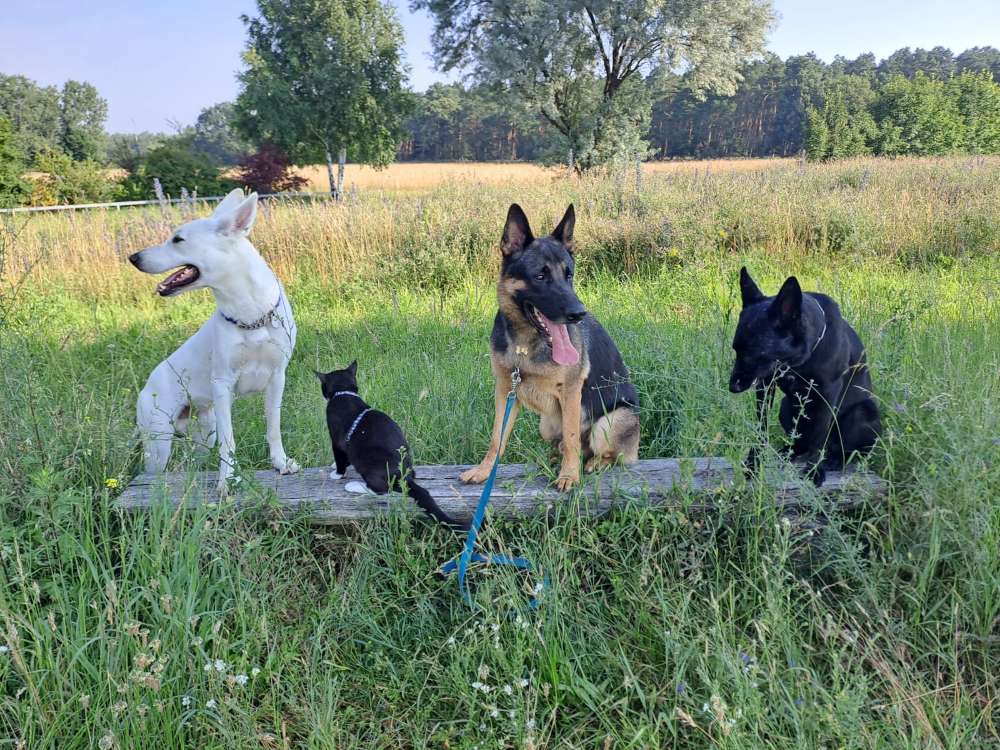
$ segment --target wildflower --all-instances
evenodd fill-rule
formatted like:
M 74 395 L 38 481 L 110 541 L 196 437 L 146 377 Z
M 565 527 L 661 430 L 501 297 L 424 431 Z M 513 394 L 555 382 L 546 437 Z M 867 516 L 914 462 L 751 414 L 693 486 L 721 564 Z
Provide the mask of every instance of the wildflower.
M 536 595 L 540 594 L 543 590 L 545 585 L 541 582 L 536 583 L 536 584 L 533 589 L 533 593 Z
M 203 671 L 206 672 L 210 672 L 212 669 L 212 663 L 210 662 L 206 662 L 203 667 Z
M 0 655 L 4 655 L 8 653 L 9 653 L 9 647 L 5 645 L 1 645 L 3 646 L 0 646 Z
M 123 713 L 127 710 L 127 703 L 120 701 L 112 705 L 112 710 L 113 714 L 117 716 Z
M 241 686 L 245 686 L 248 682 L 249 678 L 246 674 L 239 674 L 234 677 L 235 682 Z
M 902 414 L 906 412 L 907 408 L 905 404 L 901 403 L 894 403 L 893 408 L 897 413 Z
M 99 739 L 98 746 L 101 750 L 109 750 L 114 747 L 115 743 L 115 736 L 110 732 Z
M 107 488 L 112 489 L 116 489 L 119 485 L 119 480 L 116 478 L 107 478 L 104 483 Z
M 91 701 L 91 697 L 88 693 L 80 696 L 80 703 L 82 708 L 87 709 L 89 708 Z
M 497 708 L 493 707 L 490 712 L 490 716 L 495 719 L 499 717 L 499 712 Z
M 797 697 L 794 702 L 795 707 L 801 707 L 803 706 L 805 701 L 802 697 Z
M 503 691 L 506 695 L 510 696 L 513 694 L 513 690 L 512 685 L 508 684 L 503 687 Z
M 530 732 L 535 729 L 536 724 L 534 719 L 528 719 L 525 724 L 525 729 Z
M 744 665 L 750 665 L 753 660 L 749 655 L 744 652 L 740 652 L 739 657 L 741 661 Z
M 447 643 L 448 646 L 455 646 L 456 644 L 456 640 L 454 636 L 452 636 L 448 638 Z
M 217 703 L 215 699 L 209 699 L 205 704 L 207 709 L 215 709 L 217 705 Z
M 184 695 L 181 699 L 181 703 L 183 707 L 188 707 L 191 705 L 192 699 L 190 695 Z
M 220 659 L 216 659 L 213 665 L 216 671 L 222 673 L 226 671 L 227 667 L 226 663 Z
M 676 691 L 678 695 L 683 694 L 685 691 L 686 687 L 685 682 L 681 681 L 677 683 L 676 690 Z
M 257 677 L 261 672 L 260 668 L 254 667 L 251 671 L 251 677 Z
M 527 687 L 530 681 L 526 678 L 522 678 L 517 681 L 518 687 L 519 687 L 523 689 Z

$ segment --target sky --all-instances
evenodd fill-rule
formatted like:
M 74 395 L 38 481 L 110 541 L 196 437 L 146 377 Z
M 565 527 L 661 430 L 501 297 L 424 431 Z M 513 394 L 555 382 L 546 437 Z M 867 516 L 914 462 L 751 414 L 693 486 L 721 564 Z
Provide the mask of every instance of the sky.
M 236 76 L 245 37 L 241 14 L 254 13 L 254 0 L 170 0 L 161 3 L 144 0 L 42 0 L 35 2 L 5 0 L 0 20 L 0 73 L 24 75 L 44 85 L 60 85 L 67 79 L 90 81 L 109 102 L 108 130 L 114 132 L 170 131 L 173 123 L 190 124 L 204 107 L 236 97 Z M 881 59 L 900 47 L 949 47 L 956 53 L 973 46 L 1000 46 L 1000 0 L 773 0 L 779 19 L 769 38 L 768 48 L 782 57 L 812 51 L 829 62 L 837 53 L 850 58 L 871 50 Z M 447 77 L 435 71 L 430 57 L 432 24 L 426 13 L 410 13 L 407 0 L 393 0 L 404 28 L 411 84 L 417 91 Z

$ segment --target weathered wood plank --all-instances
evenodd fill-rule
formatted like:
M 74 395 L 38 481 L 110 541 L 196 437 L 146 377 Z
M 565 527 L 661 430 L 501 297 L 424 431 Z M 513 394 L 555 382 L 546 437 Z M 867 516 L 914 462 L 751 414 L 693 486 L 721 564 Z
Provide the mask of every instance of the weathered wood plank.
M 578 496 L 580 512 L 599 516 L 613 507 L 631 502 L 641 502 L 656 506 L 692 506 L 705 510 L 715 507 L 711 497 L 732 486 L 734 479 L 731 463 L 724 458 L 647 459 L 632 467 L 614 469 L 585 477 Z M 347 480 L 358 478 L 350 469 L 346 480 L 331 480 L 326 467 L 305 469 L 297 475 L 281 476 L 272 471 L 258 471 L 254 477 L 258 488 L 273 492 L 280 506 L 289 513 L 307 512 L 316 524 L 340 525 L 371 518 L 401 502 L 399 495 L 379 496 L 350 494 L 343 488 Z M 797 509 L 806 498 L 824 497 L 824 502 L 845 508 L 886 493 L 885 481 L 871 473 L 851 472 L 829 473 L 823 486 L 817 490 L 792 473 L 768 478 L 779 507 Z M 549 478 L 528 464 L 501 465 L 491 500 L 491 513 L 511 518 L 549 511 L 567 496 L 551 487 Z M 190 507 L 215 501 L 216 472 L 191 473 L 139 474 L 117 500 L 120 506 L 129 510 L 143 510 L 165 498 L 175 505 L 183 501 Z M 457 478 L 468 466 L 463 465 L 417 466 L 418 479 L 444 510 L 459 520 L 470 520 L 481 492 L 480 485 L 464 485 Z M 416 507 L 407 500 L 406 511 L 417 512 Z

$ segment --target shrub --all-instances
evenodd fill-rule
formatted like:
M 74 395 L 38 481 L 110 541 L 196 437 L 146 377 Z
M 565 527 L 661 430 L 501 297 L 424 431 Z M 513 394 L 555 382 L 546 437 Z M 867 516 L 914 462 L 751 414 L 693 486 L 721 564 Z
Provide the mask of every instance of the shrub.
M 8 207 L 20 204 L 30 195 L 30 186 L 22 177 L 24 169 L 24 155 L 18 145 L 17 138 L 10 120 L 0 117 L 0 207 Z
M 155 198 L 153 184 L 154 177 L 159 180 L 164 192 L 170 197 L 179 197 L 183 189 L 202 196 L 222 195 L 237 186 L 236 182 L 223 176 L 219 166 L 209 159 L 191 152 L 188 142 L 182 139 L 175 139 L 153 148 L 135 170 L 123 181 L 123 190 L 130 197 L 137 199 Z
M 56 205 L 94 203 L 112 200 L 116 195 L 118 187 L 105 168 L 95 161 L 91 160 L 74 161 L 69 155 L 60 151 L 50 149 L 39 152 L 36 160 L 36 167 L 41 174 L 34 179 L 30 199 L 32 205 Z
M 287 191 L 297 191 L 307 183 L 307 179 L 292 172 L 288 157 L 277 145 L 266 141 L 255 153 L 247 156 L 240 163 L 239 181 L 247 188 L 262 194 Z

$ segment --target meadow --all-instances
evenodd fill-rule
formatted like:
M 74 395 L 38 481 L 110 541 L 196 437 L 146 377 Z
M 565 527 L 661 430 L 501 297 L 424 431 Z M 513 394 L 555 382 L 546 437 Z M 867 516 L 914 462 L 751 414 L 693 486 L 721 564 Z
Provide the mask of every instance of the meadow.
M 870 466 L 889 481 L 889 495 L 846 513 L 814 503 L 830 523 L 800 531 L 776 513 L 765 488 L 742 485 L 718 496 L 722 517 L 689 512 L 690 497 L 666 511 L 632 506 L 600 519 L 578 517 L 571 495 L 550 522 L 490 523 L 481 539 L 487 548 L 525 554 L 543 566 L 551 582 L 536 613 L 521 608 L 536 579 L 485 570 L 474 573 L 477 610 L 470 610 L 435 567 L 459 551 L 463 538 L 401 512 L 345 530 L 314 527 L 260 502 L 129 516 L 114 509 L 114 498 L 140 467 L 133 437 L 135 398 L 149 372 L 212 312 L 206 291 L 164 301 L 153 294 L 154 281 L 125 263 L 126 254 L 163 239 L 185 212 L 172 209 L 38 216 L 3 225 L 0 280 L 0 739 L 11 748 L 853 748 L 986 748 L 1000 745 L 1000 269 L 1000 158 L 861 161 L 812 167 L 786 161 L 667 170 L 578 180 L 551 173 L 489 181 L 473 175 L 351 191 L 344 202 L 284 203 L 263 209 L 251 238 L 285 282 L 300 328 L 282 411 L 286 450 L 305 466 L 330 463 L 321 394 L 312 372 L 359 360 L 361 394 L 402 423 L 419 463 L 476 462 L 488 444 L 493 391 L 487 354 L 503 216 L 511 200 L 524 206 L 536 231 L 551 229 L 571 200 L 577 206 L 578 295 L 617 340 L 642 395 L 642 457 L 722 455 L 738 461 L 756 439 L 750 396 L 726 391 L 742 263 L 772 293 L 789 273 L 835 297 L 866 343 L 886 430 Z M 261 401 L 239 401 L 234 422 L 241 470 L 267 468 Z M 533 416 L 520 417 L 506 460 L 551 463 Z M 172 462 L 179 471 L 212 464 L 180 442 Z

